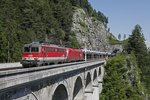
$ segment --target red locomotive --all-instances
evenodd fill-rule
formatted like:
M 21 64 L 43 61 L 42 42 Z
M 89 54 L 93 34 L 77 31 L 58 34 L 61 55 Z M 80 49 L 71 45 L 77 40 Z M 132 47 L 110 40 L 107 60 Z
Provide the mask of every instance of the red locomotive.
M 34 43 L 26 44 L 24 47 L 24 52 L 22 54 L 22 58 L 21 65 L 22 63 L 23 67 L 36 66 L 44 65 L 52 63 L 59 63 L 75 61 L 84 60 L 84 52 L 81 51 L 83 50 L 70 48 L 59 47 L 59 46 L 46 43 L 32 42 Z

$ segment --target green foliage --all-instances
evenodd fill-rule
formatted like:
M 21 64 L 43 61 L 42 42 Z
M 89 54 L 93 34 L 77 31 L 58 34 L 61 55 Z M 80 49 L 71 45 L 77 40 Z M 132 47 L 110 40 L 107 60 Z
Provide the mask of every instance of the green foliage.
M 96 18 L 102 22 L 104 23 L 105 26 L 108 22 L 108 19 L 102 12 L 98 11 L 97 14 Z
M 112 39 L 117 40 L 115 36 L 111 33 L 109 33 L 109 36 L 108 34 L 110 41 Z
M 106 73 L 104 77 L 103 89 L 101 94 L 100 96 L 100 100 L 143 100 L 144 98 L 144 94 L 143 96 L 141 87 L 142 86 L 139 82 L 140 78 L 138 73 L 139 71 L 139 70 L 136 65 L 135 57 L 132 55 L 124 56 L 126 55 L 118 55 L 118 56 L 113 58 L 108 61 L 105 67 L 106 71 Z
M 96 18 L 94 16 L 91 20 L 93 21 L 91 22 L 95 22 L 96 20 Z
M 5 62 L 7 60 L 8 52 L 7 54 L 8 48 L 8 46 L 7 37 L 5 33 L 1 32 L 0 37 L 0 62 Z
M 110 32 L 108 36 L 109 44 L 113 45 L 116 44 L 121 44 L 122 42 L 116 39 L 116 37 L 111 33 Z
M 87 25 L 83 22 L 80 21 L 79 23 L 82 27 L 87 28 Z
M 144 57 L 147 52 L 147 48 L 145 42 L 144 36 L 143 36 L 141 27 L 138 25 L 136 25 L 134 31 L 133 29 L 132 35 L 130 35 L 128 42 L 128 50 L 127 48 L 128 53 L 134 52 L 137 58 L 140 59 L 141 59 L 142 54 Z
M 110 39 L 109 42 L 111 45 L 120 44 L 122 44 L 122 42 L 118 40 L 112 39 Z
M 80 48 L 81 47 L 76 38 L 73 38 L 71 42 L 70 47 L 74 46 L 72 47 L 76 48 Z
M 109 44 L 113 45 L 120 44 L 122 44 L 126 49 L 126 47 L 128 40 L 129 39 L 119 40 L 111 33 L 109 33 L 108 38 Z M 121 35 L 118 35 L 119 38 L 121 38 Z

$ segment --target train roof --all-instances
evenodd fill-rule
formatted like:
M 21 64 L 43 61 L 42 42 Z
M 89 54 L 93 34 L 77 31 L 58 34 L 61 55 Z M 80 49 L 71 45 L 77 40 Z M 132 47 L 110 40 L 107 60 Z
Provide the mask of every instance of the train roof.
M 24 47 L 34 46 L 37 47 L 35 46 L 39 46 L 41 45 L 37 42 L 31 42 L 33 43 L 25 44 Z
M 103 55 L 107 54 L 107 52 L 95 51 L 94 50 L 82 49 L 82 51 L 87 53 L 88 54 L 93 54 L 91 53 L 96 54 L 105 54 Z
M 48 43 L 44 43 L 36 42 L 31 42 L 33 43 L 25 44 L 24 47 L 29 47 L 30 46 L 35 47 L 44 46 L 48 46 L 60 48 L 64 48 L 65 47 L 60 47 L 60 46 Z

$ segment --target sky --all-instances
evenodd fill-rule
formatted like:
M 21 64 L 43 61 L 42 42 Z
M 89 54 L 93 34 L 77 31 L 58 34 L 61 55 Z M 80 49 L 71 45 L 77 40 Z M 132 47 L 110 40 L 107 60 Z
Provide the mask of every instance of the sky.
M 128 37 L 131 34 L 133 29 L 134 29 L 135 25 L 139 24 L 142 28 L 142 31 L 146 40 L 146 43 L 149 48 L 150 46 L 150 0 L 88 0 L 92 6 L 92 7 L 98 11 L 100 11 L 107 17 L 108 17 L 109 24 L 108 22 L 108 28 L 110 28 L 110 32 L 112 32 L 117 38 L 119 33 L 120 35 L 121 33 L 122 39 L 125 33 Z

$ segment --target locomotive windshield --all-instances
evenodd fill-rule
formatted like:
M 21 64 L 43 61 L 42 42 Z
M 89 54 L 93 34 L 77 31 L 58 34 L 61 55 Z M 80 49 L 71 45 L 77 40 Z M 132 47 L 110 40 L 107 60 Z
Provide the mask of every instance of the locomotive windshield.
M 30 52 L 30 48 L 28 47 L 24 47 L 24 52 Z
M 39 48 L 37 47 L 24 47 L 24 52 L 39 52 Z
M 37 47 L 31 47 L 31 52 L 39 52 L 39 48 Z

